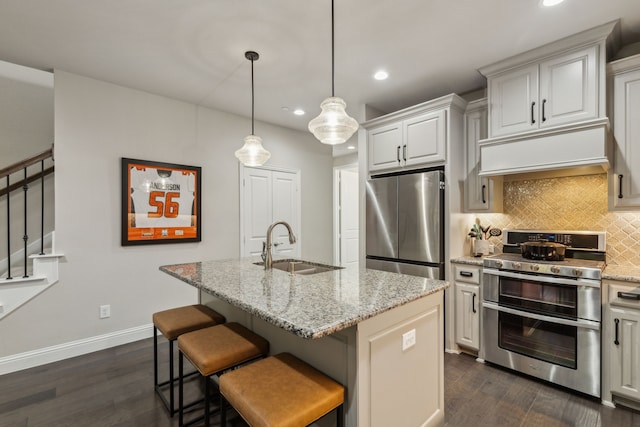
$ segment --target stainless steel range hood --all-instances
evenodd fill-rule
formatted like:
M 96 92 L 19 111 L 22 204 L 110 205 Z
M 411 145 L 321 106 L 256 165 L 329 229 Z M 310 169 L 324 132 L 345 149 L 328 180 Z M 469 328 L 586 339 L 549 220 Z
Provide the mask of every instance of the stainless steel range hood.
M 569 126 L 553 128 L 547 131 L 527 133 L 511 136 L 480 140 L 481 165 L 479 175 L 488 177 L 505 175 L 554 171 L 556 176 L 561 175 L 572 175 L 590 173 L 602 173 L 608 170 L 610 166 L 611 139 L 607 117 L 601 119 L 588 121 L 582 124 L 573 124 Z

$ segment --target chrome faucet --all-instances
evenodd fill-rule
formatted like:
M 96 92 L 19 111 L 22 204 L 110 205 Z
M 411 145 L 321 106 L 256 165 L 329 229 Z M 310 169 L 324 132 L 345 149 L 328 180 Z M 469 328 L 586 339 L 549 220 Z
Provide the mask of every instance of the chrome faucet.
M 287 222 L 283 221 L 277 221 L 269 226 L 266 235 L 266 242 L 263 241 L 262 257 L 264 264 L 265 270 L 272 268 L 272 255 L 271 251 L 272 245 L 272 232 L 273 228 L 279 224 L 283 225 L 287 228 L 289 236 L 289 240 L 290 244 L 296 243 L 296 238 L 291 227 Z

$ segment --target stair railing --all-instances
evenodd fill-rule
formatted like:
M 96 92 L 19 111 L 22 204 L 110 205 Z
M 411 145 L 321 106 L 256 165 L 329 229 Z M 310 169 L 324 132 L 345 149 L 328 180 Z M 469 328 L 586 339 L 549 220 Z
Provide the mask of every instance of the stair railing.
M 11 193 L 22 188 L 24 195 L 24 231 L 23 235 L 24 247 L 24 273 L 23 278 L 28 278 L 28 252 L 27 248 L 29 239 L 28 232 L 28 212 L 27 193 L 29 188 L 29 184 L 39 179 L 41 184 L 40 240 L 41 242 L 40 255 L 44 255 L 44 211 L 45 207 L 44 202 L 44 177 L 54 172 L 54 166 L 48 167 L 45 171 L 45 161 L 49 158 L 53 159 L 53 147 L 39 154 L 16 163 L 1 170 L 0 171 L 0 180 L 6 179 L 6 187 L 0 190 L 0 198 L 6 195 L 7 199 L 7 273 L 6 281 L 13 279 L 11 272 L 11 202 L 10 204 Z M 32 175 L 28 176 L 27 168 L 38 163 L 40 161 L 40 172 Z M 23 173 L 23 180 L 10 184 L 12 174 Z

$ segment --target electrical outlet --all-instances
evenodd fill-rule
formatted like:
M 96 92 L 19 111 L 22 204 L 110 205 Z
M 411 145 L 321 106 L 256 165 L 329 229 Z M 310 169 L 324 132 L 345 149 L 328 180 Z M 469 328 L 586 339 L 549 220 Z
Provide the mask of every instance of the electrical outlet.
M 101 305 L 100 308 L 100 319 L 109 318 L 110 316 L 110 305 Z
M 417 330 L 413 329 L 403 334 L 402 339 L 402 350 L 405 351 L 410 348 L 414 346 L 416 343 L 416 331 Z

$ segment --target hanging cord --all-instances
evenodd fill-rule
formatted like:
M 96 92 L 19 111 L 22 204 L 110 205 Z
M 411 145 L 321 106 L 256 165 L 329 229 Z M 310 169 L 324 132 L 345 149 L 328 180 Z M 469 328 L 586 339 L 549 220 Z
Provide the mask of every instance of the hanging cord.
M 331 40 L 332 62 L 332 97 L 336 96 L 335 95 L 335 57 L 334 50 L 335 52 L 334 39 L 334 0 L 332 0 L 331 5 Z
M 252 102 L 252 110 L 251 114 L 252 122 L 252 129 L 251 134 L 254 135 L 254 107 L 255 103 L 254 96 L 254 59 L 252 55 L 251 60 L 251 82 Z

